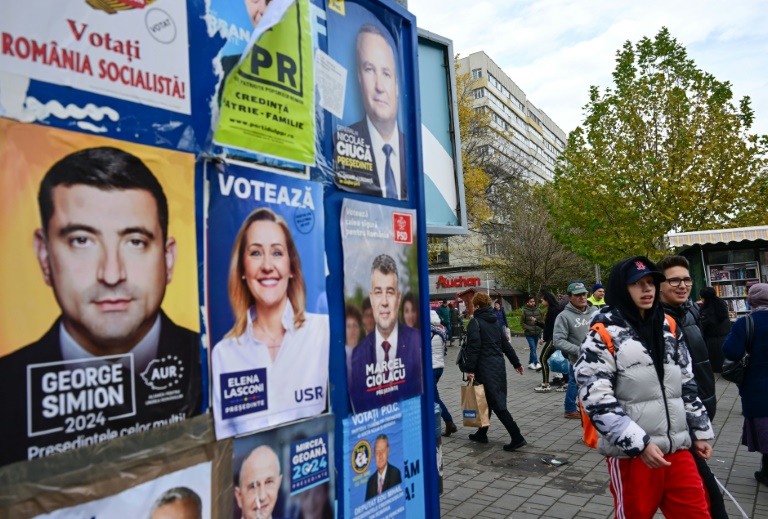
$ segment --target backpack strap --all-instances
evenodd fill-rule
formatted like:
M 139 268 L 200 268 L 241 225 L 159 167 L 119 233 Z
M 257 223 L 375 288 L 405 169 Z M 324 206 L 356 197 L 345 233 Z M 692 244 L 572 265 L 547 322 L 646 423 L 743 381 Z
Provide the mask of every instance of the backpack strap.
M 676 322 L 674 318 L 673 318 L 669 315 L 665 313 L 665 317 L 670 328 L 672 335 L 676 337 Z
M 592 422 L 581 403 L 580 399 L 576 399 L 581 416 L 583 432 L 583 440 L 586 445 L 591 448 L 597 448 L 599 437 L 598 433 Z M 612 356 L 615 356 L 615 349 L 612 338 L 608 332 L 606 326 L 601 322 L 597 322 L 589 328 L 598 334 Z
M 613 355 L 615 355 L 615 350 L 611 335 L 609 334 L 605 325 L 601 322 L 596 322 L 590 329 L 598 333 L 606 346 L 609 352 Z

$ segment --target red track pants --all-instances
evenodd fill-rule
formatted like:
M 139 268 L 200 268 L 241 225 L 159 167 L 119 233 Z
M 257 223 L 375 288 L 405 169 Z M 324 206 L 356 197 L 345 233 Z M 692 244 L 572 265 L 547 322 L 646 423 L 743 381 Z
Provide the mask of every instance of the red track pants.
M 708 503 L 706 499 L 704 487 L 691 454 L 688 450 L 681 450 L 664 457 L 672 466 L 653 469 L 649 468 L 640 458 L 621 458 L 607 457 L 611 491 L 614 497 L 615 519 L 651 519 L 660 507 L 666 518 L 710 519 Z

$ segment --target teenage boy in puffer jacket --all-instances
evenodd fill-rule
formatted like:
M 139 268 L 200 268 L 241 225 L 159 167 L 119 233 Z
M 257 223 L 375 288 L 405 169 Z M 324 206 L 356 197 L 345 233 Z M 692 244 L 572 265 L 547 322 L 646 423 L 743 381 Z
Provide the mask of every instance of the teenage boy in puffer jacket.
M 689 447 L 693 444 L 696 455 L 708 460 L 713 451 L 708 442 L 714 435 L 706 410 L 698 397 L 689 354 L 682 332 L 677 326 L 674 335 L 659 303 L 660 284 L 665 278 L 646 257 L 636 256 L 617 263 L 611 271 L 607 293 L 608 306 L 595 315 L 575 367 L 582 405 L 599 435 L 597 450 L 606 456 L 617 518 L 651 518 L 660 507 L 668 518 L 709 519 L 709 512 L 703 486 Z M 601 335 L 601 328 L 610 336 L 613 353 Z

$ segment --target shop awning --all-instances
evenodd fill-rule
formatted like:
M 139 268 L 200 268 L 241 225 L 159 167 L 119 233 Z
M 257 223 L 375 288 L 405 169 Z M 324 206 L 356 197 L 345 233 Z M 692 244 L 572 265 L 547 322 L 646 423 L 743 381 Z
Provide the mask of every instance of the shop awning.
M 672 247 L 688 246 L 697 244 L 701 245 L 734 242 L 758 240 L 768 240 L 768 226 L 750 227 L 700 231 L 680 233 L 670 233 L 665 236 Z

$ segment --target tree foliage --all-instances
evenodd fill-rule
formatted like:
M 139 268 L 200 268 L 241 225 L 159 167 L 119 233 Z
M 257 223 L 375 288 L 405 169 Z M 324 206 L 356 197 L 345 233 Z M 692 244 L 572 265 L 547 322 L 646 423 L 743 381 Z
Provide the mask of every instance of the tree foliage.
M 730 85 L 697 68 L 681 44 L 663 27 L 654 39 L 643 38 L 636 44 L 627 41 L 617 54 L 612 86 L 602 91 L 591 86 L 583 124 L 571 133 L 557 170 L 548 206 L 553 219 L 551 228 L 556 237 L 576 252 L 597 263 L 607 266 L 622 257 L 638 253 L 659 258 L 667 248 L 662 236 L 671 231 L 681 232 L 768 223 L 768 213 L 765 209 L 768 137 L 749 134 L 754 117 L 748 96 L 735 104 Z
M 564 291 L 568 284 L 576 279 L 585 280 L 592 278 L 591 267 L 587 261 L 570 251 L 555 239 L 548 229 L 553 219 L 548 213 L 546 200 L 552 184 L 539 185 L 516 181 L 499 188 L 495 192 L 496 206 L 495 218 L 483 225 L 488 241 L 494 245 L 495 253 L 485 256 L 485 266 L 495 272 L 497 281 L 508 287 L 534 294 L 541 290 Z

